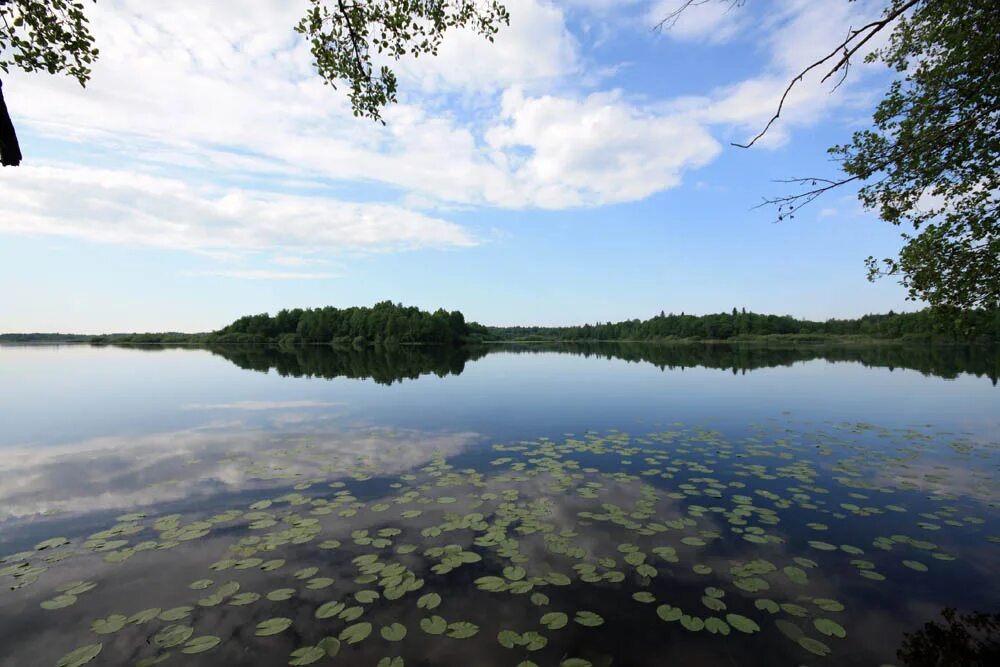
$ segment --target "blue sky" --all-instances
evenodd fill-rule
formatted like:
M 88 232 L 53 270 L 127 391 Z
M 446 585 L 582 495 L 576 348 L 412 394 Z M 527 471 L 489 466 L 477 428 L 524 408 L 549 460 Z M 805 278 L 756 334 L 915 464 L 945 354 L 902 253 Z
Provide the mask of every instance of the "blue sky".
M 668 32 L 650 29 L 678 0 L 508 0 L 512 23 L 492 46 L 469 34 L 451 33 L 437 58 L 399 63 L 400 103 L 386 111 L 386 127 L 352 117 L 344 94 L 324 86 L 311 71 L 308 49 L 292 29 L 308 2 L 208 2 L 105 0 L 87 8 L 102 56 L 85 91 L 69 79 L 11 73 L 3 88 L 27 159 L 20 168 L 0 171 L 0 331 L 92 332 L 214 329 L 243 314 L 290 307 L 363 305 L 386 299 L 431 308 L 458 309 L 487 324 L 567 324 L 652 316 L 660 311 L 706 313 L 738 307 L 817 319 L 917 308 L 892 281 L 865 281 L 863 258 L 895 254 L 900 232 L 863 211 L 850 192 L 833 192 L 791 220 L 774 224 L 774 210 L 751 208 L 764 196 L 788 191 L 775 178 L 836 174 L 825 151 L 865 123 L 888 75 L 876 66 L 856 67 L 839 91 L 808 78 L 795 92 L 779 124 L 751 151 L 730 147 L 762 128 L 790 77 L 878 7 L 863 1 L 760 0 L 728 13 L 723 2 L 693 8 Z

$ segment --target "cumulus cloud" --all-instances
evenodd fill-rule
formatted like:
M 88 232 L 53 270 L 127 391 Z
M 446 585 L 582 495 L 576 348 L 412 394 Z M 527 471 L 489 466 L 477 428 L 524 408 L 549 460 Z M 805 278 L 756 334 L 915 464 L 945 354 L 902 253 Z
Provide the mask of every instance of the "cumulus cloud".
M 501 116 L 503 122 L 491 128 L 486 137 L 489 145 L 498 150 L 519 188 L 535 205 L 556 208 L 636 200 L 677 185 L 684 170 L 705 164 L 717 155 L 721 147 L 705 129 L 681 115 L 665 115 L 646 112 L 630 105 L 617 92 L 593 94 L 581 100 L 548 96 L 528 98 L 515 89 L 504 95 Z
M 685 41 L 707 41 L 713 43 L 725 42 L 736 35 L 748 22 L 747 12 L 725 0 L 690 5 L 666 26 L 671 37 Z M 656 0 L 648 9 L 645 15 L 645 20 L 649 25 L 656 26 L 675 13 L 684 6 L 684 0 Z
M 438 57 L 400 63 L 404 100 L 386 110 L 387 127 L 353 118 L 345 95 L 323 85 L 313 70 L 307 45 L 292 29 L 304 7 L 278 0 L 263 0 L 249 4 L 109 0 L 87 8 L 102 55 L 86 91 L 67 78 L 13 75 L 4 81 L 16 122 L 27 130 L 28 163 L 0 181 L 0 232 L 55 235 L 214 253 L 267 248 L 289 258 L 286 267 L 305 266 L 305 255 L 345 248 L 373 250 L 467 247 L 478 243 L 469 231 L 445 219 L 455 207 L 536 208 L 557 209 L 636 201 L 681 184 L 685 174 L 717 158 L 721 139 L 746 139 L 765 123 L 791 73 L 858 17 L 854 7 L 781 0 L 761 25 L 745 25 L 751 8 L 719 13 L 725 2 L 698 6 L 669 33 L 681 39 L 719 40 L 743 29 L 756 31 L 768 63 L 759 75 L 683 99 L 645 100 L 618 90 L 590 91 L 587 74 L 610 64 L 588 62 L 569 27 L 566 11 L 606 14 L 615 11 L 607 0 L 575 0 L 569 7 L 541 0 L 510 0 L 511 24 L 492 45 L 470 33 L 450 33 Z M 811 123 L 843 98 L 807 81 L 796 90 L 780 123 L 769 133 L 768 144 L 781 145 L 791 127 Z M 75 145 L 55 163 L 33 163 L 30 143 L 37 136 Z M 273 271 L 257 267 L 226 273 L 233 278 L 328 278 L 328 271 Z M 626 8 L 632 17 L 662 13 L 662 4 L 628 0 Z M 327 195 L 350 189 L 362 203 Z M 454 99 L 468 94 L 478 98 L 471 107 Z
M 126 171 L 62 166 L 23 167 L 5 174 L 0 183 L 0 231 L 24 234 L 57 235 L 116 243 L 129 243 L 184 250 L 271 250 L 283 248 L 335 249 L 352 248 L 369 250 L 472 246 L 477 242 L 462 226 L 388 204 L 343 202 L 330 199 L 227 188 Z

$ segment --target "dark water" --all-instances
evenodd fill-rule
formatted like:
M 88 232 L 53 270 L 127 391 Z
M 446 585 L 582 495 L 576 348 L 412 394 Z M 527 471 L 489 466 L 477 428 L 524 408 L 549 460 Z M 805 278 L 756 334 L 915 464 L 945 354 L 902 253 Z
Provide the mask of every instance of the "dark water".
M 790 348 L 622 345 L 589 347 L 371 351 L 50 347 L 0 347 L 0 665 L 504 665 L 993 665 L 1000 622 L 1000 513 L 997 509 L 1000 435 L 1000 354 L 982 349 L 887 346 Z

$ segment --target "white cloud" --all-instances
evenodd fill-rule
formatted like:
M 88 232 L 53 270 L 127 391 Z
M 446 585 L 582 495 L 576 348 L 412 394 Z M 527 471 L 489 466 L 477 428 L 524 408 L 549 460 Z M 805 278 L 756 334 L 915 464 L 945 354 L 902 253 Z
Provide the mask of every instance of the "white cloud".
M 559 78 L 578 72 L 581 68 L 578 43 L 567 28 L 563 11 L 552 3 L 541 0 L 504 0 L 511 17 L 510 26 L 503 27 L 492 43 L 468 30 L 449 32 L 435 57 L 406 58 L 398 64 L 402 85 L 417 84 L 425 91 L 456 90 L 466 93 L 494 92 L 511 85 L 530 87 L 546 85 Z
M 636 200 L 678 184 L 683 170 L 703 165 L 715 157 L 721 148 L 705 129 L 679 115 L 659 115 L 643 111 L 630 105 L 617 93 L 598 93 L 581 100 L 553 97 L 526 98 L 515 88 L 503 97 L 502 116 L 507 122 L 492 127 L 486 137 L 488 145 L 504 154 L 498 158 L 507 164 L 522 192 L 526 192 L 534 205 L 556 208 Z M 528 149 L 524 155 L 519 155 L 519 149 Z
M 320 197 L 309 197 L 190 184 L 179 180 L 125 171 L 60 166 L 22 167 L 5 173 L 0 183 L 0 231 L 21 234 L 58 235 L 114 243 L 129 243 L 192 251 L 215 250 L 346 249 L 377 250 L 431 247 L 467 247 L 478 243 L 462 226 L 388 204 L 343 202 Z M 277 272 L 265 277 L 281 277 Z
M 339 274 L 329 273 L 297 272 L 289 272 L 262 270 L 223 270 L 188 272 L 184 275 L 193 276 L 211 276 L 240 279 L 257 280 L 323 280 L 337 278 Z
M 769 63 L 758 76 L 716 88 L 699 97 L 645 101 L 615 90 L 585 94 L 590 73 L 617 63 L 586 64 L 561 8 L 544 0 L 511 0 L 512 25 L 492 45 L 471 34 L 450 33 L 438 57 L 420 59 L 416 70 L 403 63 L 405 101 L 386 110 L 387 127 L 353 118 L 345 94 L 323 85 L 312 69 L 308 47 L 291 29 L 305 8 L 279 0 L 260 0 L 251 4 L 109 0 L 87 8 L 102 54 L 86 91 L 65 78 L 15 75 L 4 81 L 15 121 L 39 134 L 96 149 L 85 161 L 100 159 L 117 167 L 24 166 L 0 179 L 0 232 L 45 234 L 191 250 L 223 257 L 238 251 L 267 249 L 279 253 L 278 265 L 301 268 L 311 261 L 304 256 L 341 249 L 385 250 L 476 245 L 471 233 L 442 217 L 457 207 L 566 208 L 635 201 L 679 185 L 685 173 L 713 161 L 722 148 L 713 134 L 744 141 L 764 125 L 794 69 L 815 56 L 856 17 L 847 5 L 783 0 L 759 27 Z M 808 81 L 798 87 L 764 145 L 781 145 L 791 127 L 812 123 L 844 98 Z M 749 16 L 749 7 L 721 14 L 712 3 L 690 9 L 691 23 L 678 23 L 673 32 L 683 38 L 715 40 Z M 225 273 L 233 278 L 320 279 L 328 272 L 273 271 L 254 267 Z M 326 196 L 331 185 L 353 187 L 368 203 L 356 203 Z M 470 92 L 479 99 L 470 108 L 442 101 Z M 599 13 L 614 11 L 606 0 L 575 0 Z M 274 193 L 286 186 L 316 193 L 309 197 Z M 241 187 L 209 185 L 215 173 Z M 633 15 L 647 13 L 647 7 L 629 1 Z
M 705 41 L 711 43 L 722 43 L 733 37 L 748 24 L 748 13 L 744 7 L 735 6 L 726 0 L 716 0 L 687 7 L 673 20 L 663 27 L 665 34 L 672 38 L 685 41 Z M 646 11 L 645 20 L 649 25 L 655 26 L 674 14 L 683 4 L 683 0 L 658 0 Z

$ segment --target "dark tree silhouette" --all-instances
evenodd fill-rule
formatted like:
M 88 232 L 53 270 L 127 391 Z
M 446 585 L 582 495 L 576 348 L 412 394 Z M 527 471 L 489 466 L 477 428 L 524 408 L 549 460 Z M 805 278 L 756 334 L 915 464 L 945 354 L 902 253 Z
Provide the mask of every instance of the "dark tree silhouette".
M 990 667 L 1000 664 L 1000 614 L 979 612 L 960 614 L 953 608 L 946 608 L 941 612 L 945 623 L 929 621 L 920 630 L 907 634 L 896 655 L 907 667 Z
M 22 158 L 15 130 L 8 112 L 3 95 L 2 87 L 3 85 L 0 80 L 0 165 L 5 166 L 18 166 Z

